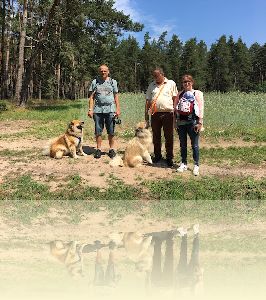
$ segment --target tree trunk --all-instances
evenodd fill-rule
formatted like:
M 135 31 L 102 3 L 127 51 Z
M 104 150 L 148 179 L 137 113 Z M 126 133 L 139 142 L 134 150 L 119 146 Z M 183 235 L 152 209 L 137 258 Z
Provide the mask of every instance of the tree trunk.
M 57 99 L 60 99 L 60 92 L 61 76 L 61 67 L 60 62 L 58 65 L 57 63 L 56 70 L 57 88 Z
M 9 73 L 10 65 L 10 50 L 11 34 L 10 36 L 11 30 L 11 9 L 10 0 L 8 0 L 8 4 L 7 23 L 7 27 L 6 46 L 6 58 L 5 63 L 6 61 L 5 68 L 4 87 L 4 93 L 6 98 L 9 98 L 10 96 L 10 92 L 9 88 L 10 82 L 10 71 Z
M 3 99 L 5 97 L 4 92 L 4 83 L 6 75 L 5 76 L 6 62 L 6 2 L 5 0 L 3 1 L 2 10 L 2 33 L 1 40 L 1 99 Z
M 40 102 L 42 98 L 42 81 L 40 78 L 39 83 L 39 89 L 38 91 L 39 97 Z M 42 66 L 43 62 L 42 51 L 40 54 L 40 74 L 42 71 Z
M 18 70 L 17 75 L 16 91 L 15 95 L 15 99 L 17 103 L 18 106 L 23 106 L 26 104 L 21 101 L 22 81 L 22 79 L 24 71 L 24 50 L 26 34 L 27 18 L 27 10 L 28 0 L 24 0 L 23 9 L 23 17 L 20 35 L 19 52 Z

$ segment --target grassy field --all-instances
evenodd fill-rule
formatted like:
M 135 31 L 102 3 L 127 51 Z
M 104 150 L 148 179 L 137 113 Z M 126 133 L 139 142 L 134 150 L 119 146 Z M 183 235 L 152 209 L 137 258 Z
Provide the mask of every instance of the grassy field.
M 81 174 L 77 173 L 65 177 L 64 181 L 68 182 L 67 189 L 59 184 L 56 189 L 50 191 L 49 182 L 57 180 L 56 176 L 44 174 L 45 180 L 41 182 L 32 177 L 31 172 L 16 171 L 5 176 L 2 180 L 0 192 L 0 199 L 4 200 L 17 199 L 40 200 L 45 199 L 72 200 L 84 199 L 98 201 L 124 199 L 135 201 L 150 200 L 158 201 L 171 199 L 164 208 L 182 206 L 185 200 L 197 201 L 201 200 L 234 200 L 257 201 L 255 207 L 263 207 L 265 198 L 265 176 L 259 176 L 255 178 L 247 172 L 247 176 L 237 176 L 237 170 L 250 169 L 265 169 L 266 137 L 266 94 L 249 94 L 234 92 L 225 94 L 217 93 L 206 93 L 205 98 L 205 115 L 204 122 L 205 130 L 202 136 L 205 144 L 201 149 L 202 163 L 217 169 L 216 173 L 202 176 L 196 180 L 174 174 L 170 177 L 156 178 L 156 171 L 150 179 L 142 178 L 141 174 L 135 175 L 135 185 L 128 184 L 114 174 L 99 170 L 98 176 L 104 178 L 107 184 L 104 189 L 88 184 Z M 2 141 L 9 141 L 37 139 L 41 141 L 52 138 L 64 132 L 66 125 L 70 120 L 75 118 L 85 120 L 86 124 L 84 140 L 93 141 L 93 121 L 87 118 L 87 99 L 76 101 L 33 101 L 27 109 L 16 108 L 8 103 L 6 111 L 0 112 L 0 118 L 1 126 L 0 137 Z M 145 94 L 120 94 L 122 124 L 117 129 L 118 140 L 126 140 L 134 135 L 134 125 L 139 121 L 143 121 Z M 28 149 L 16 149 L 0 148 L 0 158 L 6 159 L 15 164 L 38 161 L 40 149 L 32 147 Z M 219 167 L 228 168 L 235 168 L 233 174 L 225 176 L 219 173 Z M 176 211 L 174 208 L 166 213 L 174 216 Z M 175 158 L 178 162 L 179 154 L 177 150 Z M 5 131 L 13 128 L 17 125 L 16 129 L 10 132 Z M 228 147 L 223 145 L 224 142 L 231 143 Z M 221 207 L 213 201 L 211 205 Z M 10 123 L 9 127 L 4 128 L 6 123 Z M 241 141 L 239 145 L 234 141 Z M 164 214 L 158 210 L 157 214 Z M 68 164 L 73 164 L 69 159 Z M 205 207 L 203 201 L 201 206 Z
M 223 94 L 219 93 L 207 93 L 205 96 L 205 111 L 204 124 L 205 130 L 204 134 L 205 138 L 217 139 L 222 138 L 231 140 L 235 138 L 240 138 L 247 141 L 266 141 L 266 130 L 265 126 L 266 120 L 266 93 L 255 94 L 249 93 L 232 92 Z M 78 101 L 58 101 L 54 102 L 48 101 L 30 103 L 30 109 L 15 109 L 9 106 L 9 110 L 0 113 L 0 120 L 28 120 L 36 122 L 35 126 L 22 134 L 26 135 L 32 135 L 38 138 L 48 138 L 55 135 L 60 134 L 70 120 L 76 118 L 86 121 L 87 131 L 87 137 L 93 137 L 93 122 L 87 118 L 88 103 L 86 99 Z M 144 112 L 145 94 L 138 94 L 126 93 L 120 95 L 122 125 L 117 127 L 118 135 L 122 137 L 132 137 L 135 123 L 144 119 Z M 4 130 L 0 131 L 0 138 L 9 138 L 11 135 L 5 135 Z

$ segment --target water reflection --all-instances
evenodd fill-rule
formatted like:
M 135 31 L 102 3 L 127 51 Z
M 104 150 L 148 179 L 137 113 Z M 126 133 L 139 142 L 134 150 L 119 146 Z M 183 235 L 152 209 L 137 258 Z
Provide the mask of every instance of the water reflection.
M 95 255 L 93 282 L 93 286 L 110 286 L 118 288 L 124 284 L 121 278 L 126 278 L 132 271 L 139 279 L 139 274 L 143 274 L 143 286 L 146 294 L 153 293 L 157 289 L 163 288 L 174 291 L 187 289 L 192 295 L 196 295 L 202 286 L 203 282 L 203 270 L 200 265 L 200 245 L 199 226 L 197 223 L 187 230 L 182 227 L 177 229 L 154 232 L 143 233 L 133 232 L 123 232 L 111 234 L 109 241 L 102 242 L 98 240 L 91 243 L 79 243 L 75 241 L 67 242 L 56 240 L 50 242 L 50 253 L 64 264 L 70 274 L 74 278 L 84 275 L 84 258 L 86 254 L 91 253 Z M 117 271 L 119 264 L 123 263 L 123 257 L 125 257 L 134 264 L 134 268 L 122 273 Z M 188 236 L 192 235 L 193 240 L 190 260 L 188 262 Z M 104 254 L 107 249 L 108 255 L 107 263 Z M 134 281 L 134 277 L 131 273 L 130 279 Z

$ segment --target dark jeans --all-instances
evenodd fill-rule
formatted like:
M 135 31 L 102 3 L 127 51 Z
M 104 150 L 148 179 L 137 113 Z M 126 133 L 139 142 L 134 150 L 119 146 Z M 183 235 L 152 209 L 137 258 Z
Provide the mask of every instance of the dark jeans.
M 177 267 L 177 271 L 181 273 L 186 273 L 188 269 L 189 270 L 193 269 L 195 266 L 199 266 L 199 236 L 197 233 L 194 237 L 193 244 L 190 261 L 188 265 L 187 258 L 187 236 L 186 234 L 182 237 L 180 253 L 180 257 L 179 262 Z
M 165 140 L 166 158 L 169 159 L 173 159 L 173 113 L 171 112 L 157 112 L 151 116 L 151 124 L 153 135 L 154 153 L 155 157 L 160 157 L 161 155 L 161 149 L 162 145 L 161 140 L 161 131 L 162 127 L 163 129 Z
M 182 238 L 181 245 L 179 262 L 178 263 L 176 271 L 177 279 L 177 283 L 179 287 L 184 287 L 190 285 L 194 285 L 192 284 L 198 282 L 199 278 L 197 278 L 199 271 L 200 266 L 199 259 L 199 234 L 196 234 L 194 237 L 192 250 L 191 255 L 190 261 L 188 264 L 187 245 L 187 235 L 185 234 Z
M 118 277 L 117 276 L 115 270 L 114 258 L 114 254 L 113 250 L 110 250 L 109 255 L 108 264 L 106 268 L 106 271 L 104 271 L 103 261 L 102 257 L 101 250 L 97 250 L 97 252 L 95 264 L 94 283 L 94 285 L 111 285 L 116 282 Z
M 191 144 L 193 153 L 193 157 L 195 165 L 199 165 L 199 133 L 194 132 L 194 128 L 193 124 L 190 124 L 186 125 L 180 125 L 178 128 L 178 133 L 180 142 L 181 156 L 182 163 L 187 164 L 187 135 L 189 136 L 191 140 Z
M 174 263 L 173 240 L 173 236 L 169 235 L 165 240 L 166 240 L 166 245 L 165 252 L 163 270 L 162 267 L 162 243 L 164 239 L 159 237 L 153 237 L 154 245 L 153 263 L 151 275 L 151 282 L 156 286 L 170 286 L 173 284 L 174 268 Z

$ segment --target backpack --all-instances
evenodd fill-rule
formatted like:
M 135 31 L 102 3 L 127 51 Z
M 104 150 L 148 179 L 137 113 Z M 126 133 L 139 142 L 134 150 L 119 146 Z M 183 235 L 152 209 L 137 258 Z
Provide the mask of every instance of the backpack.
M 186 92 L 182 92 L 179 96 L 179 101 L 177 105 L 177 110 L 178 114 L 185 116 L 189 116 L 189 115 L 193 114 L 194 110 L 195 102 L 196 98 L 195 97 L 195 92 L 188 91 Z

